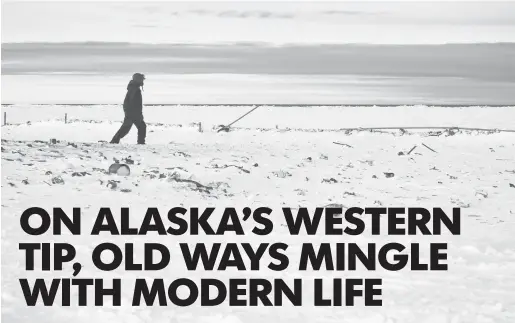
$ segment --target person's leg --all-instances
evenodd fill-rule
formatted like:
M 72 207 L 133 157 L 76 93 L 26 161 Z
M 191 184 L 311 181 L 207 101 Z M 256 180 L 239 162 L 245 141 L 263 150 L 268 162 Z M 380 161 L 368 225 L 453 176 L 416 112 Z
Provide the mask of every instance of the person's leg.
M 137 128 L 138 132 L 138 136 L 137 143 L 140 144 L 145 144 L 146 134 L 146 125 L 144 121 L 142 115 L 141 117 L 135 120 L 134 123 Z
M 120 128 L 117 132 L 112 139 L 110 143 L 119 143 L 122 138 L 126 136 L 129 132 L 132 126 L 133 122 L 130 118 L 126 117 L 125 117 L 123 122 Z

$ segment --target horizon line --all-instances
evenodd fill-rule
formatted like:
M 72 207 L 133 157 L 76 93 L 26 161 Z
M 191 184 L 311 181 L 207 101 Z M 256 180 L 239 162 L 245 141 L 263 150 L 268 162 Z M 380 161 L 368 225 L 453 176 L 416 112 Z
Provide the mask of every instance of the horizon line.
M 142 42 L 110 41 L 27 41 L 11 42 L 1 42 L 1 45 L 130 45 L 177 46 L 218 46 L 239 45 L 254 46 L 258 45 L 265 46 L 341 46 L 349 45 L 370 46 L 432 46 L 455 45 L 513 45 L 515 42 L 498 41 L 484 42 L 486 41 L 472 42 L 453 42 L 431 43 L 373 43 L 359 42 L 337 43 L 293 42 L 283 42 L 279 43 L 275 42 L 244 41 L 224 42 Z
M 448 107 L 452 108 L 459 107 L 483 107 L 487 108 L 510 107 L 515 107 L 515 104 L 445 104 L 432 104 L 428 103 L 406 104 L 408 103 L 400 104 L 348 104 L 350 103 L 342 104 L 319 104 L 321 103 L 314 104 L 304 103 L 294 104 L 252 103 L 244 103 L 240 104 L 236 103 L 161 103 L 154 103 L 152 104 L 144 104 L 144 106 L 154 107 L 163 106 L 187 107 L 192 106 L 196 107 L 205 106 L 211 107 L 234 106 L 250 107 L 254 106 L 285 107 L 362 107 L 389 107 L 412 106 L 441 107 Z M 123 103 L 1 103 L 2 106 L 30 105 L 37 106 L 98 106 L 119 105 L 123 105 Z

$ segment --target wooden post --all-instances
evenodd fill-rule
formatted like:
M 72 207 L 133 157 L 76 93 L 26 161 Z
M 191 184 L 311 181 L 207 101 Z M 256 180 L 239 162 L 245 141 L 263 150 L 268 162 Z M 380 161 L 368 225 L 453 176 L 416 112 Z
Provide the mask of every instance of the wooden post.
M 199 124 L 199 132 L 202 132 L 202 125 L 200 121 Z
M 65 116 L 64 121 L 66 125 L 67 122 L 67 113 L 65 113 Z
M 7 123 L 7 114 L 5 110 L 4 113 L 4 127 Z

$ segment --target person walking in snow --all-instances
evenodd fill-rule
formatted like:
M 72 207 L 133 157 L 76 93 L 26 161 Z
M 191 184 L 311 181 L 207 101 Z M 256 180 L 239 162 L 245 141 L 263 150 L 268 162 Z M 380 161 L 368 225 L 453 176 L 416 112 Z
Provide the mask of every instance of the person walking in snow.
M 140 73 L 135 73 L 132 78 L 127 87 L 127 93 L 124 100 L 123 107 L 124 113 L 125 115 L 124 120 L 120 128 L 109 143 L 119 143 L 121 139 L 128 134 L 133 124 L 135 125 L 138 131 L 137 142 L 139 144 L 145 144 L 146 132 L 146 125 L 143 118 L 142 107 L 143 109 L 142 99 L 142 95 L 140 87 L 143 87 L 145 76 Z

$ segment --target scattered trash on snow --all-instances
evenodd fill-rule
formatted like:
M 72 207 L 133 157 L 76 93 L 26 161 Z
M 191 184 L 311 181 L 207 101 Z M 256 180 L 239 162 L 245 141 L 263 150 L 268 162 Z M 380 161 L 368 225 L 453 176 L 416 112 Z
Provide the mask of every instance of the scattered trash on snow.
M 276 171 L 272 172 L 273 175 L 279 178 L 283 178 L 290 177 L 293 175 L 287 171 L 279 170 L 280 171 Z
M 119 181 L 109 180 L 108 181 L 107 185 L 106 183 L 106 187 L 107 187 L 113 190 L 117 188 L 117 183 L 119 183 Z
M 428 146 L 426 144 L 422 143 L 423 146 L 432 151 L 435 153 L 437 153 L 437 152 Z
M 130 158 L 132 157 L 130 156 L 127 157 L 121 160 L 126 164 L 128 165 L 132 165 L 134 164 L 134 160 Z
M 64 185 L 65 182 L 64 181 L 62 177 L 60 176 L 56 176 L 51 179 L 52 184 L 59 184 Z
M 250 171 L 246 169 L 245 170 L 242 166 L 232 165 L 221 165 L 215 164 L 214 163 L 213 168 L 218 169 L 222 169 L 232 167 L 234 167 L 246 173 L 250 173 Z
M 354 148 L 352 146 L 344 143 L 336 142 L 332 142 L 335 144 L 343 146 L 346 146 L 350 148 Z
M 130 169 L 128 165 L 124 164 L 115 163 L 111 165 L 110 166 L 108 170 L 109 174 L 115 174 L 121 176 L 126 176 L 130 175 Z
M 71 176 L 74 177 L 83 177 L 88 175 L 92 175 L 90 173 L 86 172 L 73 172 Z
M 322 183 L 338 183 L 338 181 L 337 180 L 333 178 L 328 178 L 330 179 L 322 179 Z
M 483 196 L 481 197 L 486 198 L 488 197 L 488 193 L 481 191 L 477 191 L 475 195 L 477 196 L 478 195 Z

